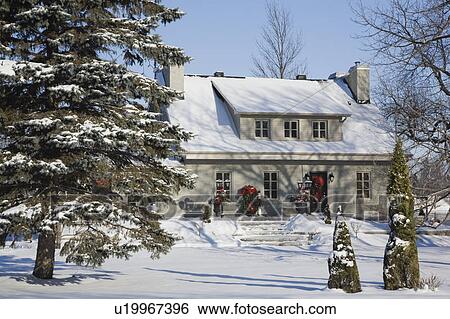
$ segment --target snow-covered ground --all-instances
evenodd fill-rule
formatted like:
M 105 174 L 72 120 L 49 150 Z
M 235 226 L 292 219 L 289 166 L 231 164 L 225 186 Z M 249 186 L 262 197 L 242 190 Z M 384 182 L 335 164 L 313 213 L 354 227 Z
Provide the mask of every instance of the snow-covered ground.
M 86 268 L 64 263 L 58 256 L 55 272 L 55 279 L 50 281 L 40 281 L 31 276 L 35 254 L 34 244 L 22 243 L 20 248 L 0 250 L 0 297 L 5 298 L 297 298 L 301 297 L 322 298 L 342 298 L 350 296 L 340 291 L 326 289 L 328 276 L 327 259 L 330 251 L 333 226 L 299 217 L 292 219 L 285 227 L 288 231 L 320 232 L 311 246 L 298 247 L 256 246 L 244 246 L 232 235 L 241 231 L 236 221 L 216 221 L 203 227 L 202 223 L 197 221 L 171 220 L 163 222 L 165 228 L 184 237 L 170 253 L 159 260 L 151 260 L 143 251 L 128 260 L 110 260 L 99 269 Z M 387 238 L 384 224 L 355 221 L 362 224 L 358 238 L 352 238 L 361 277 L 363 292 L 351 296 L 363 298 L 450 298 L 450 236 L 418 236 L 418 242 L 422 276 L 434 274 L 444 281 L 438 292 L 405 290 L 399 291 L 384 291 L 382 287 L 382 271 L 383 253 Z

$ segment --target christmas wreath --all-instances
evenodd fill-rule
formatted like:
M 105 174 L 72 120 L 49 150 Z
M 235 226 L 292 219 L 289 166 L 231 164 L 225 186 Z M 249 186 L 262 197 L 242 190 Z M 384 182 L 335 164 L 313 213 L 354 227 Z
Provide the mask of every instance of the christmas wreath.
M 238 191 L 240 205 L 239 208 L 239 212 L 243 214 L 252 215 L 256 214 L 260 208 L 261 204 L 261 198 L 260 193 L 253 185 L 247 185 L 243 187 Z

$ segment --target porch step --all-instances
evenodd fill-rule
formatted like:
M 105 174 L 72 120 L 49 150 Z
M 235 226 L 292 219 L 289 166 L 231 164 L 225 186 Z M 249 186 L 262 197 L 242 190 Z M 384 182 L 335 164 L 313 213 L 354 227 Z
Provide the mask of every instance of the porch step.
M 281 246 L 300 247 L 304 247 L 310 245 L 306 242 L 300 241 L 286 241 L 282 242 L 278 241 L 260 241 L 258 242 L 252 242 L 251 245 L 254 246 L 277 246 L 281 247 Z
M 243 225 L 247 226 L 251 226 L 270 225 L 283 225 L 283 227 L 286 223 L 286 221 L 277 219 L 278 220 L 267 220 L 267 218 L 266 218 L 262 220 L 240 220 L 239 223 L 242 227 Z
M 289 246 L 302 247 L 312 244 L 315 234 L 311 234 L 307 232 L 297 231 L 286 231 L 285 226 L 288 220 L 280 220 L 279 218 L 276 220 L 242 220 L 238 221 L 240 231 L 233 236 L 245 245 L 259 245 L 282 246 Z
M 234 236 L 238 237 L 242 237 L 263 236 L 276 236 L 274 235 L 281 236 L 308 236 L 311 234 L 304 232 L 287 232 L 283 230 L 284 231 L 272 231 L 270 230 L 266 231 L 259 229 L 258 230 L 247 232 L 244 229 L 244 232 L 239 232 L 234 234 Z
M 290 241 L 288 242 L 296 241 L 294 242 L 300 241 L 307 240 L 309 236 L 305 235 L 303 236 L 288 234 L 273 234 L 271 235 L 249 235 L 243 236 L 239 238 L 241 241 L 248 242 L 269 241 L 280 242 Z

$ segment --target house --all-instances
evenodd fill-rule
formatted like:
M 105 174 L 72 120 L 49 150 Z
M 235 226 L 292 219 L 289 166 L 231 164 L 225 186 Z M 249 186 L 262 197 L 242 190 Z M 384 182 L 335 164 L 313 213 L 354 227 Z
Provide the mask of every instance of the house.
M 291 199 L 310 181 L 308 212 L 323 210 L 327 202 L 333 212 L 341 204 L 346 214 L 367 219 L 385 220 L 387 216 L 387 200 L 386 196 L 387 176 L 393 145 L 393 139 L 386 129 L 386 124 L 377 107 L 370 103 L 370 70 L 368 65 L 357 63 L 346 73 L 335 73 L 325 80 L 311 80 L 302 75 L 293 80 L 226 76 L 222 71 L 210 76 L 198 75 L 185 75 L 183 66 L 170 66 L 157 73 L 157 77 L 165 85 L 184 92 L 184 98 L 176 101 L 164 109 L 164 115 L 168 121 L 178 124 L 195 134 L 195 138 L 181 146 L 185 149 L 183 164 L 199 177 L 194 190 L 185 190 L 180 196 L 179 206 L 188 212 L 195 209 L 195 203 L 204 203 L 215 195 L 217 189 L 223 188 L 230 201 L 225 208 L 230 214 L 236 210 L 237 191 L 245 185 L 254 185 L 263 196 L 265 214 L 289 215 L 296 213 Z
M 385 220 L 387 216 L 387 200 L 386 196 L 387 174 L 393 147 L 393 139 L 386 129 L 386 124 L 377 107 L 370 103 L 369 66 L 357 63 L 346 73 L 335 73 L 325 80 L 312 80 L 300 75 L 294 80 L 226 76 L 222 71 L 210 76 L 185 75 L 183 66 L 169 66 L 157 73 L 158 80 L 167 86 L 184 93 L 184 97 L 163 108 L 163 116 L 172 123 L 180 125 L 196 135 L 192 140 L 181 145 L 184 149 L 183 164 L 198 177 L 195 190 L 183 190 L 178 199 L 178 209 L 187 216 L 197 216 L 201 207 L 215 196 L 217 190 L 222 188 L 229 201 L 225 205 L 225 212 L 235 214 L 238 189 L 251 184 L 262 193 L 263 214 L 279 216 L 296 214 L 298 207 L 295 199 L 300 190 L 307 190 L 306 212 L 321 212 L 328 203 L 332 211 L 336 211 L 338 204 L 343 207 L 345 213 L 359 218 Z M 12 72 L 13 61 L 1 61 L 0 67 L 3 73 Z

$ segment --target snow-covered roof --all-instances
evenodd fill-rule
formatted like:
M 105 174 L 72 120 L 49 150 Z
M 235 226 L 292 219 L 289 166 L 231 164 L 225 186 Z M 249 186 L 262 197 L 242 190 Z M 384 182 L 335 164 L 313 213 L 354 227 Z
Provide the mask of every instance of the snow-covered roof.
M 386 123 L 375 105 L 368 104 L 357 104 L 353 99 L 351 92 L 342 79 L 318 81 L 251 78 L 229 78 L 184 76 L 185 98 L 174 102 L 167 109 L 169 121 L 179 124 L 196 135 L 194 139 L 182 145 L 188 153 L 211 153 L 294 154 L 385 155 L 390 153 L 393 147 L 393 139 L 382 126 Z M 263 140 L 241 140 L 229 109 L 225 103 L 229 104 L 237 113 L 284 114 L 336 116 L 346 116 L 347 118 L 343 124 L 343 141 L 333 142 L 291 140 L 287 141 Z M 0 64 L 0 74 L 13 75 L 13 61 L 2 60 Z M 226 100 L 221 99 L 215 90 Z
M 384 121 L 377 107 L 370 104 L 359 104 L 355 103 L 347 86 L 342 79 L 308 85 L 308 92 L 313 92 L 313 87 L 330 86 L 316 94 L 326 94 L 322 101 L 330 101 L 333 105 L 337 105 L 339 101 L 344 101 L 347 106 L 339 105 L 344 110 L 351 115 L 343 124 L 343 141 L 334 142 L 308 141 L 291 140 L 287 141 L 263 140 L 264 139 L 252 140 L 240 139 L 231 114 L 224 100 L 214 91 L 213 84 L 225 88 L 224 83 L 241 83 L 247 97 L 251 99 L 250 92 L 251 85 L 255 83 L 273 83 L 284 87 L 284 81 L 288 83 L 286 87 L 295 86 L 290 80 L 271 80 L 263 79 L 259 81 L 252 78 L 237 80 L 219 79 L 215 77 L 207 77 L 185 76 L 185 99 L 173 102 L 167 109 L 169 120 L 173 123 L 177 123 L 186 129 L 196 134 L 194 139 L 182 145 L 188 153 L 252 153 L 259 154 L 266 153 L 287 154 L 319 154 L 386 155 L 391 152 L 393 145 L 393 139 L 383 127 Z M 226 85 L 226 100 L 241 101 L 241 96 L 233 97 L 229 92 L 239 93 L 238 84 Z M 331 110 L 334 106 L 321 103 L 314 108 Z M 254 100 L 264 101 L 255 92 Z M 292 93 L 292 98 L 297 94 L 304 97 L 305 93 Z M 315 106 L 308 102 L 308 109 L 312 110 Z M 264 107 L 272 107 L 261 103 L 260 109 Z M 235 103 L 243 108 L 245 104 Z M 271 91 L 276 91 L 276 87 L 272 87 Z M 323 98 L 317 97 L 317 102 Z M 353 101 L 349 106 L 347 101 Z
M 348 103 L 350 99 L 333 80 L 323 80 L 319 81 L 303 80 L 288 80 L 265 78 L 222 78 L 218 77 L 212 79 L 213 85 L 233 108 L 237 113 L 273 113 L 307 115 L 335 115 L 350 116 L 351 114 Z

